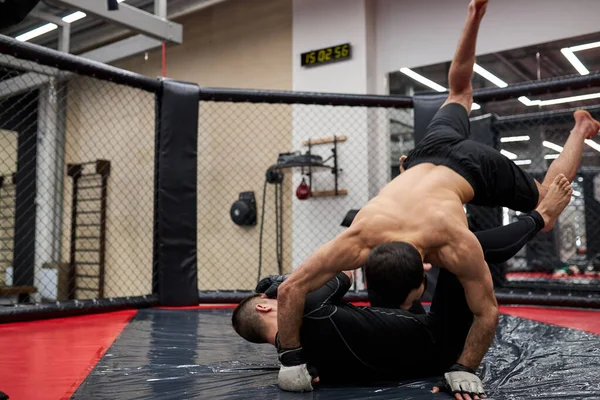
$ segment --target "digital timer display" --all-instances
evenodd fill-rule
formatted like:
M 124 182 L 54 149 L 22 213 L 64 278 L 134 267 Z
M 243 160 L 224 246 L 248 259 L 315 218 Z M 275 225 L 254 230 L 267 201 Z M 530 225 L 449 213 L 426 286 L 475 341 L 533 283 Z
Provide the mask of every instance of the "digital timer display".
M 351 47 L 349 43 L 339 45 L 306 52 L 301 54 L 301 66 L 305 67 L 324 64 L 327 63 L 349 59 L 351 56 Z

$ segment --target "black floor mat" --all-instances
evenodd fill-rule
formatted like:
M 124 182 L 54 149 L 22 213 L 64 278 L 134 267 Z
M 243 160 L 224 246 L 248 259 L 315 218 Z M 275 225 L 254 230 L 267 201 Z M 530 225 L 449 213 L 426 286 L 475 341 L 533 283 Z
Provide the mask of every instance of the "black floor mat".
M 254 345 L 246 342 L 235 334 L 230 325 L 231 309 L 187 310 L 178 311 L 155 309 L 140 310 L 71 398 L 74 399 L 288 399 L 381 399 L 450 400 L 451 396 L 444 394 L 433 395 L 429 391 L 436 378 L 388 385 L 330 387 L 321 385 L 314 392 L 297 394 L 280 391 L 276 385 L 278 365 L 275 350 L 269 345 Z M 484 360 L 480 374 L 488 391 L 488 399 L 600 399 L 600 336 L 581 331 L 549 325 L 515 317 L 502 315 L 495 342 Z

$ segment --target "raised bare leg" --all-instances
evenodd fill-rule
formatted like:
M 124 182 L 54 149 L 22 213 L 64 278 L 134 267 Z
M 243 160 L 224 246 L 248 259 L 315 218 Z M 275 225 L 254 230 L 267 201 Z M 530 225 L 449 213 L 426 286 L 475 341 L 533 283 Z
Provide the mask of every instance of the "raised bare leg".
M 596 121 L 587 111 L 579 110 L 574 112 L 575 125 L 568 138 L 560 155 L 550 166 L 542 184 L 538 184 L 538 188 L 540 192 L 540 198 L 539 202 L 541 202 L 550 186 L 558 175 L 563 174 L 570 182 L 574 179 L 576 172 L 579 167 L 585 140 L 596 136 L 600 130 L 600 122 Z
M 469 6 L 467 19 L 461 35 L 457 49 L 451 64 L 448 77 L 450 89 L 450 94 L 444 105 L 451 103 L 458 103 L 464 106 L 469 114 L 473 103 L 472 94 L 472 84 L 471 82 L 475 60 L 475 54 L 477 37 L 480 24 L 486 10 L 488 0 L 472 0 Z
M 569 203 L 573 192 L 569 179 L 562 174 L 558 174 L 554 179 L 554 181 L 548 186 L 546 195 L 545 196 L 536 209 L 544 220 L 544 226 L 541 232 L 547 232 L 552 229 L 558 217 Z

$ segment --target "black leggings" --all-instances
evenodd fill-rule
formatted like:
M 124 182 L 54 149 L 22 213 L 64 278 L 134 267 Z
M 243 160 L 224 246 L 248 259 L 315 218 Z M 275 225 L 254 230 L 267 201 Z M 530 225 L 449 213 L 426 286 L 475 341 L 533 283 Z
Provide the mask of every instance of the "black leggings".
M 471 325 L 473 317 L 466 300 L 463 287 L 455 276 L 446 269 L 440 269 L 430 312 L 428 316 L 428 322 L 440 347 L 440 368 L 446 368 L 455 363 L 463 349 L 465 341 Z M 512 257 L 543 228 L 544 223 L 540 214 L 534 211 L 528 214 L 519 216 L 517 221 L 508 225 L 475 233 L 482 246 L 487 262 L 496 263 L 504 262 Z
M 474 232 L 483 249 L 486 262 L 491 263 L 500 263 L 505 262 L 511 258 L 530 240 L 544 227 L 544 221 L 540 214 L 535 210 L 530 213 L 519 216 L 517 221 L 508 225 L 492 229 L 476 232 Z

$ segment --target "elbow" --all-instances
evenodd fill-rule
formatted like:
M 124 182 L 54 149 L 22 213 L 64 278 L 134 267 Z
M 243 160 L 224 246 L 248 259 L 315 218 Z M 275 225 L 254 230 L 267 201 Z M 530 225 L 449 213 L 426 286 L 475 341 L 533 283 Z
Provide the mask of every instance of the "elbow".
M 499 314 L 500 316 L 499 310 L 497 305 L 492 307 L 491 307 L 488 313 L 487 318 L 489 326 L 495 330 L 499 323 Z
M 493 306 L 486 309 L 486 311 L 475 315 L 475 317 L 479 322 L 482 326 L 486 326 L 490 331 L 495 330 L 499 323 L 499 311 L 497 306 Z
M 297 289 L 297 285 L 296 285 L 288 280 L 285 280 L 278 288 L 278 294 L 277 292 L 278 301 L 282 301 L 285 302 L 289 299 L 292 298 L 297 295 L 298 290 Z
M 496 327 L 499 323 L 499 318 L 500 314 L 499 311 L 498 306 L 495 306 L 492 311 L 491 317 L 492 317 L 494 323 L 494 327 Z

